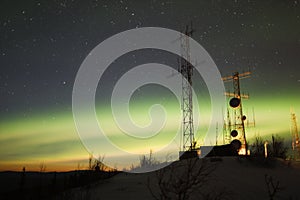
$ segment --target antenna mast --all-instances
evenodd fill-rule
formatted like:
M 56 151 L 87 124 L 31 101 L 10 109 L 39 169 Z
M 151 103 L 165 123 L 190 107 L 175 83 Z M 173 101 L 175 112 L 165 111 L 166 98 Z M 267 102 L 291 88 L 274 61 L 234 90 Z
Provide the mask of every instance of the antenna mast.
M 181 53 L 182 59 L 180 59 L 179 70 L 178 70 L 182 75 L 182 108 L 183 118 L 182 127 L 183 147 L 183 151 L 191 151 L 195 149 L 196 141 L 195 143 L 194 135 L 193 114 L 192 83 L 193 67 L 190 61 L 190 44 L 189 37 L 191 37 L 194 31 L 191 23 L 191 27 L 187 26 L 184 32 L 180 34 L 181 46 Z
M 291 117 L 292 125 L 291 129 L 292 137 L 292 148 L 294 155 L 294 159 L 296 160 L 300 158 L 300 148 L 299 137 L 298 132 L 297 121 L 295 113 L 291 112 Z
M 222 78 L 223 82 L 232 81 L 233 83 L 234 92 L 232 93 L 227 92 L 224 94 L 228 97 L 232 97 L 230 100 L 229 104 L 232 109 L 234 114 L 233 123 L 231 123 L 229 115 L 229 111 L 228 110 L 227 117 L 227 123 L 225 126 L 230 133 L 229 139 L 227 135 L 226 135 L 229 140 L 229 141 L 233 138 L 238 138 L 241 143 L 241 148 L 239 154 L 246 155 L 248 154 L 248 149 L 246 136 L 245 129 L 245 125 L 244 121 L 246 120 L 246 116 L 243 114 L 242 103 L 242 99 L 248 99 L 250 95 L 242 94 L 241 95 L 240 86 L 240 79 L 250 77 L 251 72 L 247 72 L 240 74 L 238 72 L 234 72 L 232 76 L 230 76 Z

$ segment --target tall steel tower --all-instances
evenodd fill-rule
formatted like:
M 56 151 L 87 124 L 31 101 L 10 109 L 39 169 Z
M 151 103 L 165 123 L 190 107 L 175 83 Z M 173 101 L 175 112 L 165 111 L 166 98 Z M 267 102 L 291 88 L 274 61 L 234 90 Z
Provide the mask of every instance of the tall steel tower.
M 297 121 L 295 113 L 291 112 L 291 120 L 292 124 L 291 128 L 292 140 L 292 145 L 293 155 L 295 160 L 300 159 L 300 148 L 299 137 L 298 132 Z
M 225 138 L 227 139 L 227 143 L 231 142 L 231 140 L 239 140 L 241 143 L 241 148 L 239 154 L 246 155 L 248 154 L 248 149 L 246 136 L 245 129 L 245 123 L 246 117 L 243 113 L 242 104 L 242 99 L 248 99 L 250 95 L 242 94 L 241 95 L 240 86 L 240 79 L 250 77 L 251 72 L 247 72 L 240 74 L 238 72 L 234 72 L 232 76 L 230 76 L 222 78 L 223 82 L 231 81 L 233 82 L 233 86 L 234 92 L 232 93 L 227 92 L 224 94 L 228 97 L 231 97 L 230 102 L 229 100 L 230 109 L 232 109 L 232 115 L 230 119 L 229 109 L 228 108 L 227 115 L 227 121 L 224 125 L 225 133 Z
M 182 129 L 182 133 L 183 151 L 191 151 L 195 149 L 196 142 L 194 136 L 193 113 L 192 85 L 193 67 L 190 61 L 190 44 L 189 37 L 191 37 L 194 31 L 191 23 L 191 27 L 187 26 L 184 32 L 180 34 L 181 46 L 181 55 L 182 59 L 180 59 L 179 67 L 178 71 L 182 74 L 182 110 L 183 116 Z

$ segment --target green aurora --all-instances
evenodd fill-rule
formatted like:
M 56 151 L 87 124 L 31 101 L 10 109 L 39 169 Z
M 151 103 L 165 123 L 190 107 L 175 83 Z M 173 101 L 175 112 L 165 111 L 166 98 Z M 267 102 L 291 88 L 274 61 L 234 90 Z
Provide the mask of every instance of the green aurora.
M 86 167 L 89 154 L 81 142 L 76 130 L 71 110 L 63 112 L 56 112 L 55 118 L 47 113 L 37 114 L 27 120 L 22 117 L 15 116 L 7 120 L 2 120 L 0 126 L 0 146 L 1 170 L 20 170 L 22 166 L 27 166 L 29 170 L 38 170 L 39 164 L 43 162 L 47 165 L 47 170 L 71 170 L 75 169 L 79 166 Z M 256 97 L 255 98 L 243 101 L 244 111 L 246 115 L 250 108 L 248 120 L 252 121 L 252 107 L 255 107 L 255 114 L 256 128 L 247 128 L 247 134 L 248 140 L 257 135 L 259 135 L 268 140 L 271 134 L 277 134 L 283 137 L 287 140 L 291 140 L 290 133 L 290 106 L 298 106 L 299 97 L 295 96 L 288 99 L 282 98 L 275 99 L 265 97 L 261 99 Z M 137 160 L 140 154 L 146 154 L 150 148 L 154 150 L 158 149 L 174 138 L 175 134 L 178 130 L 178 120 L 180 120 L 180 112 L 178 103 L 168 103 L 168 106 L 164 105 L 167 113 L 167 122 L 165 126 L 157 135 L 147 142 L 132 138 L 126 135 L 116 127 L 109 109 L 105 108 L 97 107 L 97 113 L 101 113 L 102 117 L 98 117 L 103 129 L 111 142 L 128 152 L 132 152 L 137 153 Z M 133 119 L 138 125 L 145 125 L 152 122 L 147 112 L 153 101 L 150 100 L 131 107 L 130 111 Z M 209 123 L 205 118 L 207 114 L 199 112 L 203 116 L 200 128 L 196 131 L 196 136 L 199 146 L 203 144 L 204 136 Z M 127 160 L 121 155 L 117 155 L 112 152 L 102 152 L 106 156 L 114 156 L 122 158 L 118 166 L 122 169 L 122 159 Z M 219 136 L 218 143 L 222 144 L 222 132 L 219 130 Z M 299 108 L 295 107 L 296 114 L 300 116 Z M 179 149 L 180 141 L 176 141 L 178 145 L 174 147 Z

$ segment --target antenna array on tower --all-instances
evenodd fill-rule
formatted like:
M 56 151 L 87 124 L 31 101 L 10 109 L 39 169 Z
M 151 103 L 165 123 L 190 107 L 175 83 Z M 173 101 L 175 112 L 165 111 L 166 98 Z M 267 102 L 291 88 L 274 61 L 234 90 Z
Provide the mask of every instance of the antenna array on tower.
M 225 82 L 232 81 L 233 83 L 233 87 L 234 91 L 233 93 L 227 92 L 225 94 L 226 96 L 231 98 L 229 102 L 230 107 L 227 110 L 227 114 L 226 116 L 227 118 L 224 123 L 224 131 L 223 129 L 224 139 L 225 143 L 231 143 L 233 142 L 241 146 L 239 153 L 239 154 L 244 155 L 248 155 L 248 150 L 246 134 L 245 129 L 245 123 L 246 117 L 243 113 L 242 103 L 242 99 L 248 99 L 250 95 L 246 94 L 242 94 L 240 90 L 240 79 L 246 78 L 250 77 L 251 72 L 247 72 L 239 74 L 240 73 L 236 72 L 231 76 L 228 76 L 221 79 Z

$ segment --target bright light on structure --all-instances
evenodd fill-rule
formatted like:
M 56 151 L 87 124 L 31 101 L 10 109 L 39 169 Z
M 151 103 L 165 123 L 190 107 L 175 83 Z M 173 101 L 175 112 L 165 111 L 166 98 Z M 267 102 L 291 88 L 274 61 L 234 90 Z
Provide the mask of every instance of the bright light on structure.
M 241 155 L 246 155 L 250 155 L 250 151 L 248 148 L 247 153 L 247 154 L 246 153 L 246 148 L 242 147 L 239 151 L 238 154 Z
M 239 151 L 238 154 L 241 155 L 246 155 L 246 148 L 242 147 Z
M 268 153 L 267 148 L 268 143 L 269 142 L 265 141 L 264 146 L 264 154 L 266 159 L 268 157 Z

